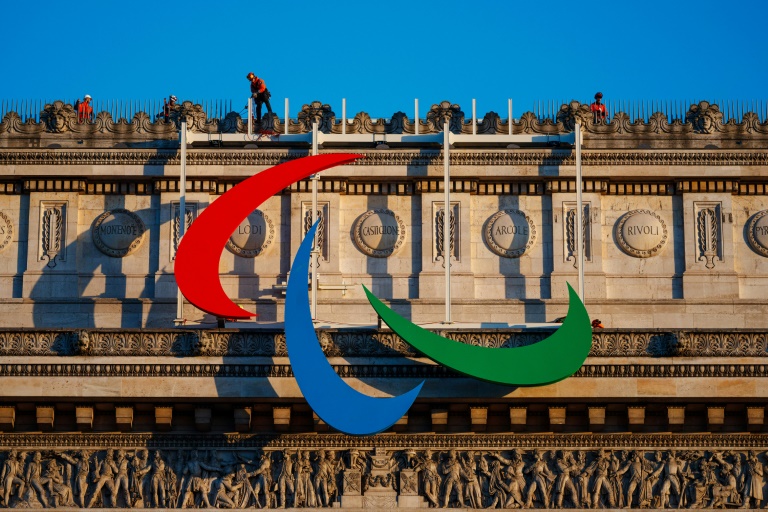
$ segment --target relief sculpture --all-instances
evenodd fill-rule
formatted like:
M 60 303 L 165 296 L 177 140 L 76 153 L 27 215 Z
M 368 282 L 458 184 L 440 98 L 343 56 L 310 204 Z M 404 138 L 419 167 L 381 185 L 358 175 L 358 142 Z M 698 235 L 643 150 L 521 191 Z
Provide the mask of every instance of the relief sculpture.
M 367 508 L 396 508 L 401 498 L 419 496 L 423 507 L 438 508 L 505 509 L 558 508 L 762 508 L 767 505 L 764 497 L 766 452 L 673 450 L 652 451 L 618 449 L 576 450 L 413 450 L 285 450 L 142 450 L 123 449 L 54 451 L 8 451 L 4 453 L 0 478 L 2 507 L 10 508 L 264 508 L 321 508 L 357 506 L 361 493 Z

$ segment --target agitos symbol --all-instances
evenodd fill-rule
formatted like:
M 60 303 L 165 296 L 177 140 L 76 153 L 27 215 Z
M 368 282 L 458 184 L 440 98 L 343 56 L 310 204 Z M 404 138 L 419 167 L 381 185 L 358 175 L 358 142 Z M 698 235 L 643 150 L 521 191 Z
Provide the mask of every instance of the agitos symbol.
M 549 384 L 567 378 L 581 367 L 591 348 L 591 327 L 586 308 L 569 285 L 569 311 L 561 327 L 549 337 L 532 345 L 514 348 L 493 348 L 468 345 L 439 336 L 415 325 L 388 308 L 365 287 L 365 292 L 373 308 L 394 332 L 430 359 L 453 370 L 478 379 L 513 386 L 532 386 Z M 227 240 L 241 222 L 264 201 L 289 185 L 328 168 L 349 163 L 364 156 L 353 154 L 325 154 L 295 160 L 275 166 L 249 178 L 231 189 L 209 205 L 195 221 L 180 243 L 175 260 L 175 273 L 178 285 L 187 300 L 200 309 L 218 317 L 245 319 L 256 315 L 235 305 L 223 291 L 219 277 L 219 261 Z M 423 381 L 407 392 L 394 397 L 374 397 L 358 392 L 337 375 L 323 353 L 314 331 L 306 288 L 310 254 L 317 223 L 307 233 L 294 259 L 287 289 L 285 311 L 286 348 L 295 379 L 307 402 L 322 420 L 337 430 L 354 435 L 371 435 L 387 429 L 407 412 L 423 386 Z

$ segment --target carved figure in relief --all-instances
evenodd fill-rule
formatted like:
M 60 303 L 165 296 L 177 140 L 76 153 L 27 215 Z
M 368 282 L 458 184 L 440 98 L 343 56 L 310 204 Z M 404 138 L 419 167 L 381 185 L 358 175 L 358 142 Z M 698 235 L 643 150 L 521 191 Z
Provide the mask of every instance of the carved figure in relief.
M 464 488 L 465 492 L 465 502 L 468 502 L 471 508 L 483 508 L 483 502 L 480 484 L 478 478 L 478 474 L 477 463 L 475 459 L 475 453 L 469 450 L 464 459 L 460 459 L 462 463 L 462 474 L 465 478 Z
M 615 495 L 613 487 L 610 481 L 609 476 L 611 462 L 609 458 L 601 448 L 597 455 L 597 459 L 588 467 L 588 472 L 594 477 L 591 489 L 592 508 L 598 508 L 601 503 L 601 499 L 610 508 L 615 507 Z
M 282 458 L 277 469 L 277 489 L 279 497 L 279 508 L 286 508 L 288 496 L 294 496 L 294 465 L 293 456 L 286 450 L 282 450 Z
M 440 480 L 437 463 L 434 460 L 432 450 L 426 449 L 423 458 L 419 460 L 414 469 L 417 473 L 421 471 L 424 493 L 431 507 L 439 507 L 438 495 L 439 497 Z
M 129 490 L 129 461 L 124 450 L 120 449 L 117 453 L 115 460 L 115 464 L 117 468 L 117 473 L 114 484 L 115 488 L 114 504 L 118 507 L 118 502 L 121 492 L 123 491 L 126 507 L 132 507 L 134 501 Z
M 310 508 L 316 506 L 316 496 L 311 476 L 313 471 L 308 450 L 303 452 L 299 451 L 297 462 L 297 466 L 295 505 L 297 507 L 306 507 Z
M 65 453 L 59 452 L 55 454 L 75 468 L 74 494 L 75 502 L 78 507 L 85 508 L 85 500 L 88 489 L 88 475 L 90 471 L 89 454 L 84 450 L 75 453 L 79 454 L 79 458 L 75 458 Z
M 533 454 L 534 460 L 531 465 L 524 469 L 524 474 L 530 474 L 532 479 L 528 488 L 526 495 L 526 508 L 533 508 L 533 500 L 538 491 L 538 500 L 542 503 L 544 508 L 549 508 L 549 494 L 551 485 L 555 478 L 539 450 L 535 450 Z
M 116 505 L 116 490 L 114 478 L 118 471 L 113 456 L 113 450 L 108 448 L 104 459 L 100 464 L 94 453 L 94 468 L 92 478 L 92 482 L 97 483 L 87 507 L 91 509 L 98 499 L 104 499 L 101 493 L 104 486 L 109 491 L 109 495 L 113 502 L 112 506 Z M 103 503 L 107 506 L 108 501 Z
M 216 508 L 236 508 L 237 506 L 235 500 L 236 495 L 245 482 L 241 481 L 233 484 L 233 476 L 230 472 L 223 476 L 215 479 L 212 485 L 213 503 Z
M 737 478 L 741 475 L 741 467 L 737 467 L 724 459 L 725 455 L 718 452 L 714 452 L 709 461 L 716 461 L 719 472 L 717 479 L 712 487 L 712 501 L 710 506 L 713 508 L 723 508 L 728 505 L 733 506 L 737 506 L 741 505 L 742 499 L 739 491 Z M 740 461 L 740 456 L 736 456 Z
M 62 473 L 62 467 L 58 465 L 54 458 L 48 464 L 42 480 L 45 481 L 53 503 L 52 504 L 54 508 L 61 506 L 74 506 L 73 495 L 69 482 L 70 473 L 68 471 L 66 481 Z
M 763 493 L 762 489 L 764 484 L 763 476 L 764 472 L 762 463 L 758 460 L 755 452 L 751 449 L 746 456 L 746 464 L 744 467 L 744 486 L 742 508 L 750 508 L 754 500 L 755 508 L 759 508 L 763 499 Z
M 41 459 L 41 453 L 36 451 L 33 455 L 33 459 L 27 464 L 27 468 L 25 474 L 25 481 L 27 482 L 28 488 L 36 493 L 38 500 L 42 503 L 43 507 L 48 507 L 48 503 L 43 484 L 47 483 L 47 479 L 43 477 L 42 472 L 43 469 Z
M 250 503 L 251 496 L 255 502 L 258 502 L 249 478 L 249 474 L 246 468 L 245 464 L 238 464 L 236 473 L 233 481 L 234 485 L 240 485 L 237 495 L 233 500 L 237 505 L 238 508 L 246 508 Z
M 9 508 L 14 486 L 16 489 L 16 497 L 20 499 L 24 492 L 25 484 L 21 474 L 22 470 L 23 461 L 19 459 L 16 451 L 12 449 L 4 463 L 0 479 L 2 483 L 3 493 L 3 501 L 5 506 Z
M 147 450 L 137 450 L 136 454 L 131 462 L 131 469 L 130 490 L 131 502 L 135 507 L 138 502 L 143 504 L 145 485 L 147 476 L 152 468 L 148 460 L 149 455 Z
M 271 495 L 272 482 L 271 467 L 271 458 L 269 452 L 262 452 L 257 462 L 240 458 L 247 464 L 258 466 L 254 471 L 248 473 L 248 478 L 256 477 L 255 483 L 252 483 L 253 495 L 257 507 L 261 508 L 260 495 L 263 494 L 264 496 L 265 507 L 270 507 L 272 502 Z
M 221 468 L 213 465 L 201 462 L 197 450 L 192 450 L 190 459 L 184 467 L 183 474 L 185 481 L 183 485 L 182 500 L 181 508 L 186 508 L 190 501 L 193 500 L 193 507 L 195 499 L 200 499 L 207 508 L 211 507 L 208 496 L 209 488 L 209 483 L 203 475 L 203 470 L 222 472 Z
M 628 478 L 628 483 L 625 502 L 625 508 L 631 508 L 634 502 L 640 508 L 649 508 L 651 504 L 652 492 L 649 486 L 648 477 L 653 470 L 650 462 L 646 460 L 642 451 L 635 451 L 630 454 L 626 473 Z M 634 498 L 637 491 L 637 499 Z
M 659 494 L 659 499 L 658 508 L 665 508 L 671 505 L 669 499 L 670 492 L 677 496 L 678 500 L 682 500 L 681 491 L 681 484 L 683 481 L 683 465 L 680 460 L 676 457 L 676 452 L 672 450 L 667 453 L 667 458 L 663 465 L 660 479 L 661 483 L 661 488 Z
M 150 489 L 150 493 L 152 500 L 152 506 L 157 508 L 165 506 L 167 494 L 167 483 L 166 466 L 160 451 L 156 451 L 150 467 L 151 472 Z
M 566 492 L 570 497 L 574 508 L 578 508 L 579 504 L 579 497 L 578 492 L 571 478 L 572 473 L 577 467 L 572 455 L 561 450 L 555 460 L 554 467 L 554 472 L 555 478 L 553 490 L 552 503 L 553 508 L 562 508 Z
M 586 455 L 584 451 L 575 451 L 572 455 L 573 463 L 571 469 L 571 477 L 573 480 L 578 493 L 578 508 L 589 508 L 591 502 L 588 490 L 588 485 L 590 476 L 586 469 L 587 468 Z
M 611 458 L 609 469 L 610 481 L 614 491 L 614 495 L 615 503 L 618 508 L 624 508 L 623 479 L 629 468 L 626 451 L 620 450 L 617 458 L 615 452 Z
M 447 458 L 443 462 L 441 472 L 445 477 L 443 485 L 444 486 L 443 507 L 447 508 L 450 502 L 451 495 L 455 491 L 460 506 L 464 506 L 463 499 L 462 470 L 460 462 L 457 458 L 455 450 L 449 450 Z
M 524 475 L 525 463 L 522 458 L 521 453 L 517 450 L 512 450 L 512 459 L 507 459 L 501 456 L 500 452 L 492 452 L 488 455 L 493 457 L 506 466 L 503 482 L 506 486 L 501 486 L 507 495 L 505 508 L 523 508 L 526 506 L 524 502 L 523 496 L 526 484 Z M 508 506 L 511 504 L 516 506 Z
M 168 508 L 176 508 L 178 505 L 180 491 L 179 490 L 179 481 L 177 475 L 182 473 L 184 465 L 182 454 L 178 452 L 174 455 L 170 455 L 166 467 L 166 483 L 168 495 L 167 503 Z

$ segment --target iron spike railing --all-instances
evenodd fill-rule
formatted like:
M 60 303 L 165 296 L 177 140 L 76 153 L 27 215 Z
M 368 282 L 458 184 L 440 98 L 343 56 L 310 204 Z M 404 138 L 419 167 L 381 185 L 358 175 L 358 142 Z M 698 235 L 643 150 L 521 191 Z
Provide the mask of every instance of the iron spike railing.
M 661 112 L 671 123 L 678 119 L 681 123 L 688 123 L 687 115 L 692 105 L 700 104 L 701 99 L 626 99 L 616 98 L 605 101 L 609 120 L 618 112 L 624 112 L 632 123 L 642 122 L 647 123 L 654 113 Z M 151 121 L 162 118 L 164 105 L 163 100 L 155 99 L 99 99 L 93 101 L 94 114 L 105 111 L 109 113 L 115 122 L 122 118 L 130 123 L 138 112 L 145 112 Z M 727 99 L 706 99 L 711 104 L 717 104 L 725 122 L 741 123 L 747 113 L 754 113 L 760 123 L 768 122 L 768 99 L 731 100 Z M 10 112 L 17 113 L 23 122 L 30 120 L 37 123 L 41 122 L 41 115 L 46 105 L 51 104 L 51 100 L 37 99 L 6 99 L 0 100 L 0 121 Z M 191 103 L 199 104 L 205 113 L 208 121 L 224 119 L 233 109 L 233 100 L 217 99 L 195 100 Z M 573 100 L 535 100 L 532 111 L 540 123 L 550 119 L 555 124 L 562 105 L 567 105 Z M 590 105 L 592 100 L 580 102 L 585 105 Z M 478 112 L 478 118 L 482 119 L 482 114 Z

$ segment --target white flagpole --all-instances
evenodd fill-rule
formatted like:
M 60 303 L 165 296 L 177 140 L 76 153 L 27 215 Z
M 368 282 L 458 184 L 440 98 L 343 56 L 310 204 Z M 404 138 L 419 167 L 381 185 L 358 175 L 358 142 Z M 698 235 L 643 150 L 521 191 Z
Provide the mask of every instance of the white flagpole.
M 453 237 L 451 236 L 450 225 L 451 208 L 450 199 L 450 161 L 449 120 L 446 118 L 444 122 L 444 142 L 443 146 L 444 166 L 444 207 L 443 230 L 443 255 L 445 270 L 445 318 L 444 323 L 448 324 L 452 323 L 451 312 L 451 287 L 450 272 L 452 248 Z
M 185 232 L 186 224 L 186 207 L 185 203 L 186 187 L 186 171 L 187 149 L 187 125 L 186 121 L 182 121 L 180 131 L 180 168 L 179 191 L 179 217 L 178 240 L 179 245 Z M 183 322 L 184 318 L 183 310 L 184 300 L 183 295 L 177 284 L 177 302 L 176 323 Z
M 581 124 L 576 122 L 575 129 L 576 155 L 576 189 L 577 199 L 576 226 L 574 226 L 576 233 L 576 240 L 578 255 L 578 291 L 580 299 L 584 302 L 584 267 L 585 259 L 584 250 L 585 246 L 583 238 L 584 234 L 583 225 L 584 227 L 583 210 L 582 187 L 582 159 L 581 155 L 582 137 Z
M 317 269 L 319 262 L 319 248 L 317 244 L 318 236 L 316 230 L 311 253 L 311 315 L 313 320 L 317 320 L 317 302 L 318 274 Z M 318 188 L 319 174 L 315 173 L 310 177 L 312 184 L 312 226 L 317 221 L 318 201 Z M 316 120 L 312 129 L 312 156 L 318 155 L 318 128 Z

